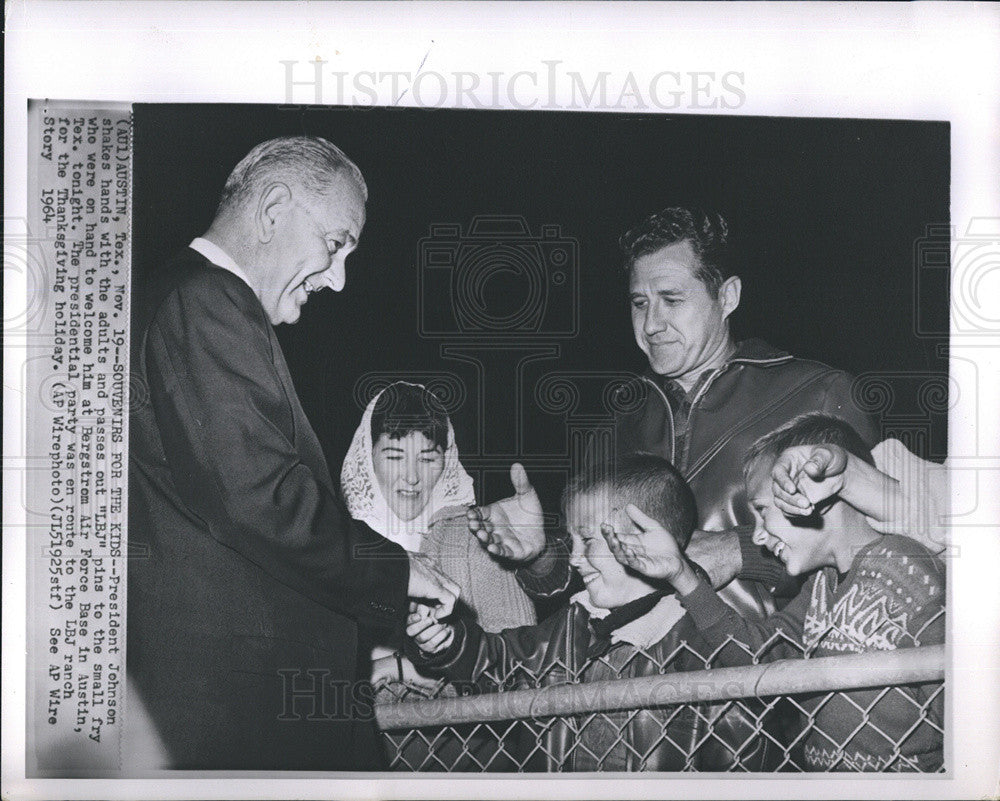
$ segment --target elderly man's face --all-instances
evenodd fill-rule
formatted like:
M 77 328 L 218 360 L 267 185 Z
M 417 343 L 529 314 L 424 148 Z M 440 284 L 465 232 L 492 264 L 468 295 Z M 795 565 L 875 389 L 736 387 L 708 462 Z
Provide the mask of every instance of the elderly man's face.
M 301 308 L 307 301 L 311 293 L 327 288 L 340 292 L 346 283 L 345 260 L 357 245 L 365 219 L 365 204 L 360 189 L 352 179 L 345 176 L 320 198 L 314 198 L 300 188 L 292 187 L 291 198 L 283 202 L 274 222 L 273 235 L 261 250 L 262 258 L 259 296 L 272 324 L 298 322 Z
M 695 275 L 700 263 L 689 242 L 683 240 L 636 259 L 630 273 L 630 305 L 635 340 L 647 357 L 654 372 L 690 384 L 729 346 L 729 336 L 726 319 L 738 302 L 739 292 L 721 291 L 718 298 L 712 298 L 704 284 Z

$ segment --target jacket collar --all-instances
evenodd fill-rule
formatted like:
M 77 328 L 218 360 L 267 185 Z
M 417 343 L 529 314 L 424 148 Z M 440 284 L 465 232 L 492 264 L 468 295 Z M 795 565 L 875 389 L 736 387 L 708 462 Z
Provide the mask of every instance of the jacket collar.
M 646 614 L 622 626 L 611 633 L 610 638 L 612 643 L 625 642 L 639 649 L 648 649 L 664 638 L 684 615 L 685 610 L 673 593 L 663 598 Z M 586 610 L 591 618 L 600 619 L 608 615 L 610 610 L 594 606 L 590 601 L 588 591 L 584 590 L 571 597 L 570 602 Z
M 772 346 L 762 339 L 752 338 L 737 343 L 735 352 L 719 370 L 724 370 L 732 364 L 750 364 L 765 367 L 786 362 L 792 360 L 793 356 L 789 353 Z M 648 366 L 643 376 L 662 386 L 665 382 L 670 380 L 656 373 Z M 710 371 L 706 370 L 702 377 Z
M 750 363 L 762 365 L 768 365 L 786 362 L 793 358 L 791 354 L 772 346 L 762 339 L 752 338 L 737 343 L 737 348 L 727 364 L 738 363 Z

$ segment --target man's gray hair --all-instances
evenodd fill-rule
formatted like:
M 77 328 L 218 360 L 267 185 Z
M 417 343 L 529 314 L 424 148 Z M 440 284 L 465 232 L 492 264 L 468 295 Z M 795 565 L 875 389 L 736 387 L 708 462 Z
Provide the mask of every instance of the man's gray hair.
M 365 200 L 368 198 L 368 190 L 360 169 L 337 147 L 325 139 L 309 136 L 294 136 L 271 139 L 256 146 L 236 165 L 226 182 L 218 208 L 219 214 L 239 208 L 269 184 L 278 181 L 291 183 L 320 196 L 329 190 L 346 171 L 356 182 Z

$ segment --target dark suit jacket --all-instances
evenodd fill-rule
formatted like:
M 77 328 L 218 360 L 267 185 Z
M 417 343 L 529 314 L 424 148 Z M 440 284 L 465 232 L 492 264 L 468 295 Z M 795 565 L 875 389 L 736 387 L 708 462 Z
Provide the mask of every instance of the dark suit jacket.
M 356 684 L 358 628 L 400 631 L 405 614 L 408 562 L 402 549 L 351 520 L 332 480 L 319 443 L 298 401 L 279 343 L 258 299 L 244 282 L 189 249 L 162 269 L 160 283 L 134 309 L 131 397 L 127 664 L 131 676 L 177 768 L 338 769 L 369 767 L 375 734 L 371 718 L 370 692 Z

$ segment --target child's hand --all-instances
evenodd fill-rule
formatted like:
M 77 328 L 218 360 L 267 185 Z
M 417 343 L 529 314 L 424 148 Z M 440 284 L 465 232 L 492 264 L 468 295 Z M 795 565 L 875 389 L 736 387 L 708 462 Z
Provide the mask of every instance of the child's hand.
M 424 676 L 418 672 L 410 660 L 403 656 L 398 657 L 393 653 L 383 656 L 375 657 L 373 653 L 372 666 L 372 676 L 371 681 L 376 687 L 401 681 L 407 686 L 427 692 L 437 689 L 443 680 Z
M 428 654 L 438 653 L 448 647 L 454 636 L 454 627 L 450 624 L 442 623 L 435 619 L 433 610 L 428 606 L 411 602 L 406 631 L 407 635 L 416 642 L 421 651 Z
M 814 510 L 816 504 L 839 493 L 843 489 L 845 472 L 848 462 L 848 455 L 842 447 L 831 444 L 795 446 L 785 449 L 777 458 L 771 472 L 773 494 L 776 507 L 786 515 L 795 516 L 809 516 Z
M 629 504 L 625 511 L 632 524 L 629 531 L 616 531 L 610 523 L 602 524 L 601 530 L 615 558 L 622 564 L 650 578 L 663 579 L 673 582 L 687 566 L 675 539 L 659 522 L 645 514 L 634 505 Z

